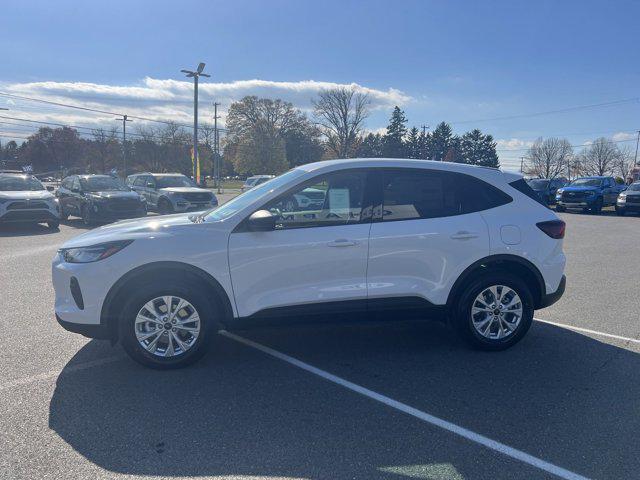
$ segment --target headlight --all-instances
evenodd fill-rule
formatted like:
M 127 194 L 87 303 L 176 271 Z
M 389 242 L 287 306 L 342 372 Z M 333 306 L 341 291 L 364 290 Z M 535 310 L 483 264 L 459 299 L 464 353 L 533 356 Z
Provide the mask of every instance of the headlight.
M 625 193 L 620 193 L 618 198 L 621 199 L 626 199 L 627 194 Z
M 91 246 L 62 249 L 58 250 L 65 262 L 72 263 L 87 263 L 94 262 L 108 258 L 121 250 L 134 241 L 132 240 L 120 241 L 108 242 Z
M 6 203 L 10 201 L 10 199 L 6 198 L 0 198 L 0 204 L 2 204 Z

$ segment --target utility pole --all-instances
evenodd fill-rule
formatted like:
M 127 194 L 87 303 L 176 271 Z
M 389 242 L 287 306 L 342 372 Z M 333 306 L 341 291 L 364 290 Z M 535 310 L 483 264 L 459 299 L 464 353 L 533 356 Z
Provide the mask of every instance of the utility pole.
M 524 161 L 525 157 L 523 155 L 521 158 L 521 162 L 520 171 L 522 175 L 523 172 Z
M 640 130 L 638 130 L 638 133 L 636 147 L 634 159 L 634 167 L 638 166 L 637 165 L 638 153 L 638 147 L 640 143 Z
M 181 70 L 182 73 L 185 73 L 187 78 L 194 78 L 194 112 L 193 155 L 193 178 L 197 185 L 201 182 L 198 176 L 197 166 L 199 161 L 198 158 L 198 81 L 200 76 L 206 77 L 210 77 L 210 75 L 202 73 L 206 63 L 201 62 L 195 71 Z
M 219 159 L 219 150 L 217 120 L 218 120 L 217 109 L 218 105 L 221 105 L 217 102 L 213 102 L 214 110 L 214 173 L 215 185 L 218 189 L 218 193 L 221 193 L 220 186 L 220 181 L 221 173 L 220 171 L 221 167 Z
M 123 166 L 123 179 L 126 179 L 127 175 L 127 171 L 126 150 L 126 123 L 133 121 L 129 119 L 127 115 L 123 115 L 122 118 L 116 118 L 117 121 L 123 121 L 123 131 L 122 144 Z
M 430 128 L 428 127 L 430 126 L 422 124 L 424 125 L 421 126 L 422 132 L 423 133 L 421 134 L 426 135 L 426 130 Z

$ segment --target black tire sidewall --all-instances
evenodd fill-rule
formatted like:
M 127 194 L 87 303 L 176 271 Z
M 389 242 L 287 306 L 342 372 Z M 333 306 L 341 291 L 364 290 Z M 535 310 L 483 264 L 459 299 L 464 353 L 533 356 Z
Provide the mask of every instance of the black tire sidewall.
M 216 314 L 220 311 L 219 307 L 213 303 L 199 285 L 195 282 L 187 281 L 172 285 L 162 281 L 156 281 L 137 290 L 126 303 L 119 320 L 119 337 L 125 351 L 137 362 L 145 366 L 158 369 L 166 369 L 181 368 L 191 364 L 198 360 L 206 353 L 218 326 L 214 319 Z M 139 343 L 136 337 L 134 328 L 136 315 L 145 303 L 152 299 L 164 295 L 178 296 L 190 302 L 195 308 L 200 318 L 201 324 L 201 330 L 195 344 L 186 352 L 178 356 L 167 358 L 155 356 L 144 349 Z
M 160 214 L 169 214 L 173 213 L 173 207 L 170 201 L 164 197 L 159 200 L 158 205 L 158 209 Z
M 81 213 L 81 217 L 84 224 L 88 226 L 92 224 L 93 221 L 91 217 L 90 210 L 90 206 L 89 204 L 85 204 L 82 208 Z
M 472 280 L 459 297 L 455 318 L 456 329 L 462 338 L 468 343 L 478 349 L 495 351 L 507 349 L 521 340 L 528 331 L 532 323 L 534 313 L 533 298 L 530 290 L 524 282 L 516 276 L 505 272 L 495 272 L 483 275 Z M 503 285 L 513 289 L 519 296 L 523 304 L 523 316 L 517 328 L 516 332 L 504 339 L 498 340 L 487 339 L 475 330 L 472 323 L 471 310 L 474 301 L 478 294 L 491 285 Z

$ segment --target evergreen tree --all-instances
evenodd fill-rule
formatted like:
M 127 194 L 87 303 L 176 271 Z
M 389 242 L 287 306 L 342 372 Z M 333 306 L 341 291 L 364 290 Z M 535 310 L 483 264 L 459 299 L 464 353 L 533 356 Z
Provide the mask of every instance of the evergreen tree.
M 432 143 L 432 137 L 430 133 L 420 132 L 418 139 L 418 157 L 416 158 L 423 159 L 431 159 Z
M 412 127 L 409 132 L 407 137 L 406 144 L 406 153 L 407 157 L 413 159 L 417 159 L 421 158 L 420 155 L 420 134 L 418 128 Z
M 453 135 L 451 127 L 446 122 L 440 122 L 431 134 L 430 149 L 430 159 L 438 161 L 455 161 L 456 156 L 457 138 Z
M 383 152 L 384 138 L 381 134 L 377 133 L 370 133 L 362 139 L 358 146 L 356 150 L 356 156 L 362 158 L 379 158 L 383 156 Z
M 479 129 L 475 129 L 470 132 L 465 133 L 460 140 L 460 149 L 458 162 L 470 164 L 498 168 L 499 166 L 498 156 L 496 150 L 496 143 L 491 135 L 484 135 Z
M 407 120 L 403 111 L 397 106 L 396 106 L 393 111 L 384 139 L 384 156 L 391 158 L 402 158 L 406 156 L 406 151 L 404 141 L 407 131 L 406 125 Z

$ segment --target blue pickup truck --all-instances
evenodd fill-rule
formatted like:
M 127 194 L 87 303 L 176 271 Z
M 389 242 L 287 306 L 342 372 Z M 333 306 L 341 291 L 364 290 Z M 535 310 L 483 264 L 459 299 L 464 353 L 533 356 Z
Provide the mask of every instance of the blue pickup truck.
M 584 211 L 589 211 L 595 214 L 599 214 L 602 208 L 608 206 L 615 206 L 618 195 L 626 189 L 625 185 L 618 185 L 613 177 L 603 176 L 578 177 L 568 185 L 559 189 L 556 194 L 556 211 L 561 212 L 570 209 L 578 209 Z

